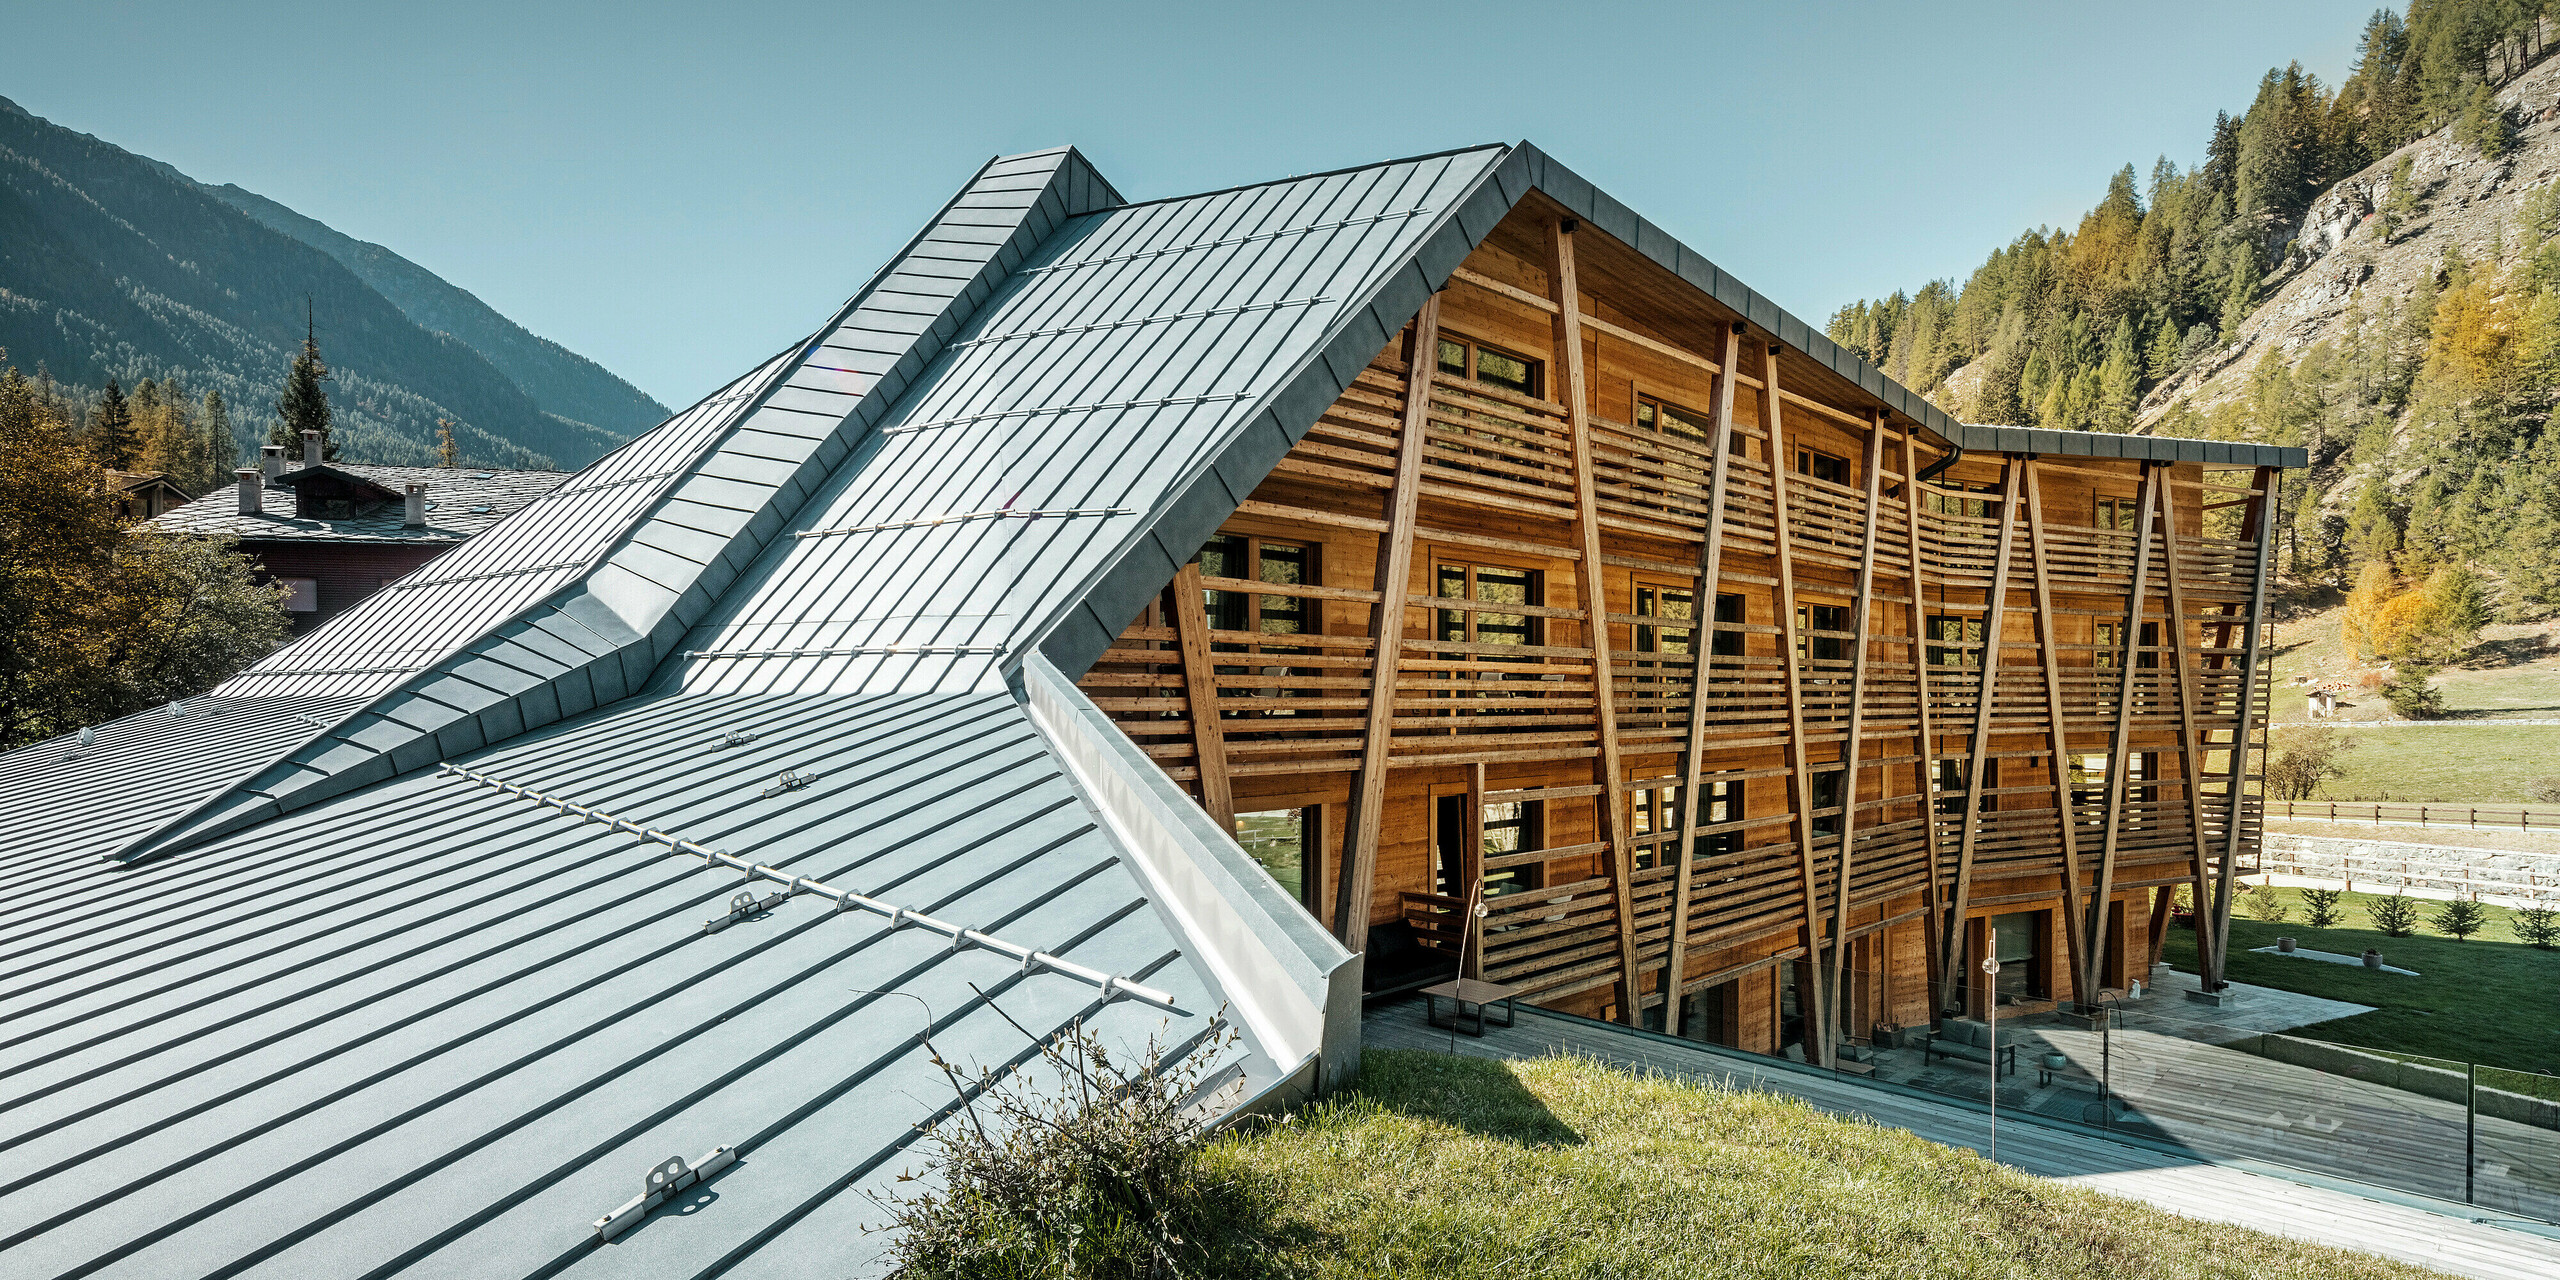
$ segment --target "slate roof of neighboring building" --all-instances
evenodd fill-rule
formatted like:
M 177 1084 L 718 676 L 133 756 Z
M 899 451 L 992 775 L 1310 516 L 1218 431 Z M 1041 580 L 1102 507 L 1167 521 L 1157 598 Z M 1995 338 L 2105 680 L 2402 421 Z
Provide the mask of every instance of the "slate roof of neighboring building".
M 999 1064 L 1027 1052 L 1002 1012 L 1045 1032 L 1089 1016 L 1110 1036 L 1199 1044 L 1227 1008 L 1246 1085 L 1275 1088 L 1312 1054 L 1304 1017 L 1357 967 L 1134 749 L 1094 752 L 1069 721 L 1101 719 L 1068 683 L 1170 578 L 1461 261 L 1534 187 L 1800 346 L 1821 339 L 1528 145 L 1483 147 L 1132 205 L 1070 148 L 993 160 L 809 337 L 177 713 L 166 708 L 0 758 L 0 1148 L 0 1248 L 15 1275 L 848 1275 L 876 1262 L 868 1203 L 951 1096 L 920 1050 L 926 1020 L 946 1057 Z M 957 920 L 1170 994 L 1170 1011 L 802 895 L 726 930 L 705 931 L 741 884 L 565 804 Z M 587 1225 L 635 1193 L 644 1168 L 729 1144 L 742 1158 L 700 1199 L 601 1245 Z
M 459 542 L 491 527 L 567 481 L 573 473 L 561 471 L 410 467 L 328 462 L 328 469 L 378 485 L 393 495 L 404 495 L 408 484 L 427 484 L 426 527 L 404 527 L 405 503 L 396 496 L 353 517 L 340 519 L 308 519 L 296 517 L 296 490 L 288 484 L 263 484 L 260 515 L 240 514 L 236 487 L 223 487 L 155 518 L 153 526 L 172 532 L 237 538 L 246 541 L 320 541 L 382 543 Z

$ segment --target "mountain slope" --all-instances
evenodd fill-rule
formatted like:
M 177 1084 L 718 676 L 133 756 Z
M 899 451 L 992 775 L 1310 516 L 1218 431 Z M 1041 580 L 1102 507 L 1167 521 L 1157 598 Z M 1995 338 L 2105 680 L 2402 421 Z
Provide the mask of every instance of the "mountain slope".
M 466 458 L 505 466 L 582 465 L 629 433 L 556 418 L 498 367 L 459 338 L 428 330 L 336 258 L 252 218 L 159 163 L 43 120 L 0 97 L 0 346 L 21 369 L 42 366 L 73 387 L 174 376 L 191 395 L 218 389 L 232 405 L 246 444 L 263 437 L 283 373 L 312 316 L 332 369 L 340 448 L 350 460 L 419 464 L 431 460 L 438 419 L 453 419 Z
M 2347 341 L 2356 322 L 2441 282 L 2448 249 L 2468 262 L 2499 266 L 2518 249 L 2526 199 L 2560 173 L 2560 61 L 2551 58 L 2498 91 L 2497 102 L 2523 123 L 2512 151 L 2492 160 L 2455 137 L 2453 127 L 2438 128 L 2335 184 L 2312 201 L 2302 217 L 2270 235 L 2297 248 L 2267 280 L 2266 291 L 2226 344 L 2164 381 L 2143 399 L 2140 424 L 2155 425 L 2182 401 L 2200 412 L 2218 407 L 2244 392 L 2252 373 L 2266 357 L 2295 360 L 2317 344 Z M 2377 214 L 2386 202 L 2395 169 L 2408 161 L 2417 212 L 2392 235 Z
M 381 245 L 354 239 L 270 199 L 231 184 L 204 187 L 212 195 L 268 227 L 328 254 L 384 296 L 421 327 L 457 338 L 495 366 L 548 413 L 569 422 L 597 427 L 618 438 L 642 432 L 672 416 L 666 407 L 592 361 L 524 329 L 469 293 Z

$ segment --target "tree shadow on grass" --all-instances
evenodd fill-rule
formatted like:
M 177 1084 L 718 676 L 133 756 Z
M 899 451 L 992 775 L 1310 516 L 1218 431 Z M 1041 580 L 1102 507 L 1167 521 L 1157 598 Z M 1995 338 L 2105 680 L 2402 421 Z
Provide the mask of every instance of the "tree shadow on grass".
M 1580 1146 L 1584 1136 L 1555 1115 L 1519 1079 L 1513 1063 L 1415 1050 L 1370 1050 L 1363 1053 L 1359 1092 L 1392 1111 L 1447 1124 L 1470 1133 L 1526 1147 Z

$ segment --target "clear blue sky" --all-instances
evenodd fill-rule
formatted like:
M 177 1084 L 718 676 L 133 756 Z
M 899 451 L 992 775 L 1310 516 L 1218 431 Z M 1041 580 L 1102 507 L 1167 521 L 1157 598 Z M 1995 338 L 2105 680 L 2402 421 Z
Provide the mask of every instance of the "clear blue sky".
M 0 91 L 32 112 L 218 182 L 234 182 L 414 260 L 679 408 L 813 326 L 989 155 L 1074 142 L 1132 199 L 1173 195 L 1481 142 L 1530 139 L 1765 293 L 1817 323 L 1845 301 L 1965 271 L 2028 225 L 2076 220 L 2120 164 L 2198 160 L 2215 110 L 2242 110 L 2265 68 L 2295 59 L 2333 85 L 2347 72 L 2357 31 L 2378 0 L 2158 0 L 2139 6 L 2027 3 L 1285 5 L 740 3 L 686 8 L 648 3 L 233 4 L 0 0 Z

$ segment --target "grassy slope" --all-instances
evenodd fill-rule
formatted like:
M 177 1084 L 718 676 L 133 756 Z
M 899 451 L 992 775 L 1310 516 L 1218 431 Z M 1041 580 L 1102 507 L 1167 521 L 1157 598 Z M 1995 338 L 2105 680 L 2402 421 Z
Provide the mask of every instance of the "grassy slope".
M 2537 950 L 2514 942 L 2509 911 L 2487 906 L 2491 926 L 2465 942 L 2425 933 L 2439 902 L 2421 902 L 2421 935 L 2394 939 L 2371 928 L 2362 906 L 2371 895 L 2349 894 L 2344 926 L 2321 929 L 2302 924 L 2298 890 L 2273 890 L 2294 908 L 2287 923 L 2234 918 L 2229 976 L 2235 981 L 2374 1006 L 2376 1012 L 2295 1030 L 2292 1035 L 2395 1052 L 2530 1071 L 2560 1072 L 2560 1016 L 2555 1016 L 2555 990 L 2560 990 L 2560 951 Z M 2303 948 L 2347 954 L 2377 947 L 2390 964 L 2418 971 L 2416 978 L 2253 953 L 2281 936 L 2293 936 Z M 2165 959 L 2181 971 L 2194 971 L 2193 933 L 2173 928 L 2164 950 Z
M 2190 1219 L 2029 1177 L 1899 1131 L 1829 1116 L 1792 1101 L 1625 1073 L 1597 1063 L 1564 1059 L 1504 1063 L 1406 1051 L 1370 1051 L 1358 1091 L 1218 1145 L 1211 1165 L 1275 1191 L 1283 1250 L 1277 1273 L 1326 1277 L 2036 1277 L 2304 1277 L 2411 1277 L 2433 1274 L 2393 1262 Z
M 2345 773 L 2322 788 L 2321 797 L 2512 804 L 2531 800 L 2530 782 L 2560 773 L 2560 726 L 2478 726 L 2357 729 L 2347 731 L 2357 746 L 2344 759 Z M 2543 656 L 2529 643 L 2545 629 L 2541 626 L 2503 625 L 2488 628 L 2480 665 L 2448 669 L 2434 681 L 2444 693 L 2448 718 L 2469 721 L 2512 719 L 2560 719 L 2560 654 Z M 2289 683 L 2298 674 L 2336 680 L 2364 670 L 2349 659 L 2339 638 L 2340 611 L 2333 609 L 2279 624 L 2275 644 L 2272 714 L 2279 724 L 2307 721 L 2307 686 Z M 2349 691 L 2339 717 L 2346 721 L 2371 721 L 2389 718 L 2389 706 L 2377 691 Z

